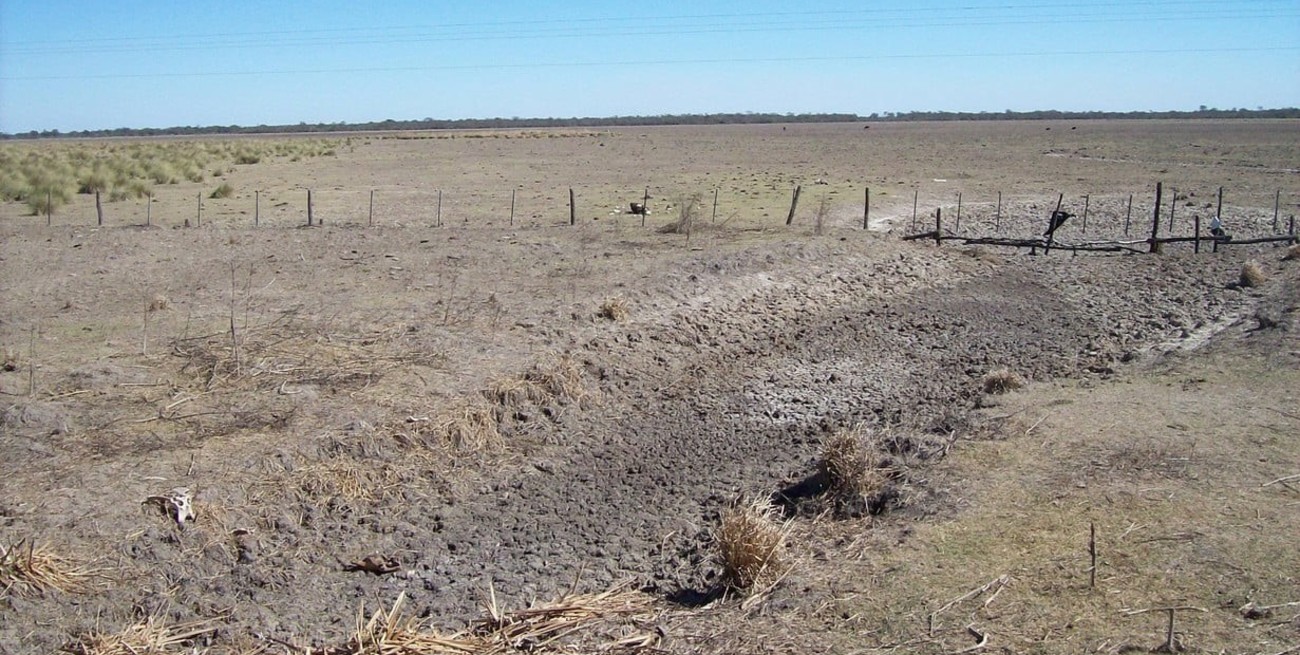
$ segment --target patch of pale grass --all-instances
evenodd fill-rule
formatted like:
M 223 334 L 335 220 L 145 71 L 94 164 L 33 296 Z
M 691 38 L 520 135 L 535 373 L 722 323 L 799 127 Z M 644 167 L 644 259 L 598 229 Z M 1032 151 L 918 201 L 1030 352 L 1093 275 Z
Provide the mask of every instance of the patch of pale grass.
M 299 489 L 306 495 L 317 498 L 338 497 L 348 500 L 370 501 L 388 496 L 400 486 L 399 476 L 391 466 L 381 463 L 364 463 L 351 458 L 336 458 L 300 467 L 293 472 Z
M 0 545 L 0 597 L 11 592 L 20 595 L 32 595 L 53 591 L 69 593 L 85 593 L 93 588 L 100 574 L 68 558 L 56 553 L 47 547 L 36 545 L 33 541 L 24 539 L 7 546 Z
M 620 322 L 626 320 L 630 314 L 627 301 L 621 297 L 612 297 L 605 300 L 602 304 L 598 312 L 598 316 L 611 321 Z
M 984 393 L 995 395 L 1008 393 L 1022 388 L 1025 384 L 1025 380 L 1018 374 L 1008 369 L 997 369 L 986 374 L 981 378 L 981 383 Z
M 516 375 L 508 375 L 497 379 L 490 383 L 483 393 L 492 402 L 503 407 L 514 408 L 530 404 L 541 404 L 550 401 L 550 394 L 537 383 L 524 376 Z
M 465 453 L 501 450 L 504 446 L 504 441 L 499 429 L 496 417 L 490 406 L 480 402 L 466 402 L 445 411 L 433 421 L 432 428 L 442 445 L 456 452 Z
M 1262 267 L 1257 262 L 1251 261 L 1243 264 L 1239 276 L 1239 285 L 1243 287 L 1261 287 L 1267 280 L 1267 276 Z
M 781 579 L 790 568 L 783 551 L 791 524 L 780 520 L 778 510 L 765 499 L 751 503 L 738 505 L 724 510 L 712 536 L 716 556 L 723 569 L 722 584 L 736 591 L 756 592 L 771 586 Z
M 168 625 L 159 617 L 151 617 L 132 625 L 117 633 L 93 633 L 63 647 L 61 651 L 78 655 L 164 655 L 201 652 L 197 643 L 200 637 L 216 631 L 218 626 L 216 620 L 206 620 L 172 625 Z

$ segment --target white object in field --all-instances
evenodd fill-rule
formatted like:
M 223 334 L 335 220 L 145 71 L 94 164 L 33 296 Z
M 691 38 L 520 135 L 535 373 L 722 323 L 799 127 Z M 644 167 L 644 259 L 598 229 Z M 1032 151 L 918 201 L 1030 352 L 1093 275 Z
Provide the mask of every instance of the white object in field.
M 192 504 L 192 498 L 188 488 L 175 488 L 165 495 L 147 497 L 144 503 L 155 503 L 168 513 L 169 517 L 173 518 L 180 527 L 184 527 L 185 521 L 192 521 L 196 519 Z

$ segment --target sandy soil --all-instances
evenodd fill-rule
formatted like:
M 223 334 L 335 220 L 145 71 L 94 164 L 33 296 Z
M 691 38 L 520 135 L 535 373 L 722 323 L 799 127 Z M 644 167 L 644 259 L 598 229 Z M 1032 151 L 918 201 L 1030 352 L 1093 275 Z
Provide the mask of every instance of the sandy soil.
M 1007 367 L 1039 383 L 1098 384 L 1164 363 L 1178 348 L 1265 313 L 1294 328 L 1296 266 L 1268 245 L 1195 255 L 1176 247 L 1159 256 L 1044 256 L 897 241 L 910 219 L 913 188 L 949 208 L 963 192 L 964 233 L 991 228 L 990 195 L 1006 194 L 997 226 L 1008 234 L 1035 234 L 1060 193 L 1089 194 L 1090 226 L 1070 225 L 1062 239 L 1121 234 L 1128 193 L 1147 195 L 1154 178 L 1180 189 L 1182 221 L 1229 185 L 1225 214 L 1239 234 L 1269 234 L 1275 188 L 1293 205 L 1298 132 L 1292 124 L 1234 122 L 730 127 L 501 134 L 496 138 L 360 138 L 335 159 L 263 163 L 226 174 L 241 193 L 229 201 L 210 201 L 204 228 L 179 229 L 197 186 L 158 194 L 154 227 L 88 227 L 75 205 L 50 227 L 10 205 L 0 209 L 0 334 L 6 357 L 0 467 L 0 543 L 33 539 L 102 572 L 108 581 L 87 593 L 5 593 L 0 604 L 0 652 L 46 652 L 94 631 L 115 631 L 149 616 L 169 623 L 218 618 L 218 630 L 202 638 L 217 651 L 343 642 L 359 607 L 390 606 L 400 594 L 419 617 L 451 629 L 476 616 L 488 590 L 508 606 L 632 580 L 669 615 L 736 625 L 733 603 L 682 609 L 711 599 L 718 568 L 708 557 L 708 531 L 720 510 L 740 497 L 768 496 L 808 478 L 830 431 L 862 421 L 940 440 L 979 421 L 981 375 Z M 935 520 L 964 508 L 962 483 L 921 461 L 903 493 L 876 508 L 884 516 L 829 525 L 795 511 L 809 544 L 836 534 L 909 543 L 906 522 Z M 769 620 L 753 616 L 752 634 L 783 630 L 770 644 L 797 644 L 804 633 L 784 622 L 833 599 L 799 581 L 844 564 L 844 553 L 825 547 L 829 563 L 804 567 L 772 595 Z M 719 226 L 702 220 L 690 236 L 656 230 L 678 216 L 670 210 L 641 219 L 609 214 L 649 186 L 657 204 L 720 188 Z M 795 183 L 833 198 L 822 235 L 814 234 L 809 201 L 791 229 L 782 226 Z M 736 634 L 662 642 L 667 650 L 746 652 L 768 648 Z M 197 519 L 180 527 L 147 499 L 181 486 L 195 495 Z M 287 199 L 297 185 L 314 187 L 325 227 L 304 230 Z M 346 571 L 347 565 L 372 554 L 395 559 L 398 569 L 387 576 Z M 523 398 L 499 393 L 522 380 L 561 380 L 556 390 Z M 1243 262 L 1257 260 L 1270 280 L 1260 289 L 1235 285 Z M 442 228 L 431 225 L 429 179 L 445 180 Z M 579 179 L 584 210 L 579 226 L 567 227 L 567 189 Z M 876 231 L 859 230 L 864 184 L 871 183 Z M 248 225 L 251 188 L 271 207 L 258 230 Z M 358 202 L 378 188 L 377 226 L 367 228 Z M 836 650 L 856 623 L 826 630 L 823 649 Z M 463 427 L 487 422 L 502 439 L 480 443 Z M 496 201 L 519 189 L 515 227 Z M 1277 354 L 1295 342 L 1247 342 L 1252 352 Z M 1133 214 L 1150 221 L 1150 199 L 1135 199 Z M 1286 389 L 1285 377 L 1266 380 L 1265 394 Z M 612 305 L 627 306 L 622 321 L 601 316 Z M 1296 367 L 1282 355 L 1260 371 Z M 1288 583 L 1259 572 L 1284 597 Z

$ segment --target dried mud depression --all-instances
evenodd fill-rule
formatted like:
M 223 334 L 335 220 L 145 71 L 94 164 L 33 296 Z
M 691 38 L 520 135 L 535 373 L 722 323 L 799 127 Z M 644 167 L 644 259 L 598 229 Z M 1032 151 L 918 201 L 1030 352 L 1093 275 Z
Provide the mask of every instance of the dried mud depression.
M 0 204 L 0 547 L 0 653 L 827 652 L 1125 652 L 1170 647 L 1191 652 L 1292 653 L 1300 642 L 1300 291 L 1300 254 L 1285 245 L 1166 244 L 1161 255 L 1028 250 L 903 241 L 917 201 L 918 231 L 932 229 L 937 206 L 960 236 L 1036 237 L 1059 199 L 1075 216 L 1054 237 L 1061 244 L 1149 237 L 1156 181 L 1166 186 L 1160 235 L 1186 235 L 1220 211 L 1234 239 L 1274 235 L 1300 207 L 1300 123 L 1244 120 L 747 126 L 457 132 L 325 136 L 308 156 L 234 154 L 299 137 L 198 140 L 201 179 L 155 185 L 152 198 L 105 202 L 105 225 L 97 226 L 93 195 L 74 195 L 47 220 L 19 202 Z M 715 545 L 720 513 L 763 499 L 775 504 L 781 571 L 754 589 L 731 589 Z M 823 448 L 852 429 L 877 484 L 851 499 L 839 492 Z M 93 159 L 157 141 L 1 144 L 9 165 L 60 148 Z M 305 189 L 322 224 L 305 228 Z M 803 187 L 792 225 L 785 224 L 794 185 Z M 625 213 L 649 193 L 649 217 Z M 864 189 L 870 188 L 870 229 L 862 230 Z M 389 651 L 364 640 L 387 631 Z

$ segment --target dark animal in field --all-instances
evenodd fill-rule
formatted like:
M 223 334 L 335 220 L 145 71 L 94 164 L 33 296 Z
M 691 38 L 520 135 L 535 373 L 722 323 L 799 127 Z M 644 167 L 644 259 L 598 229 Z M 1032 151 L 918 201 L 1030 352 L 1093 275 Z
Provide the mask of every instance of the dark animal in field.
M 630 213 L 634 215 L 644 215 L 648 214 L 648 208 L 646 204 L 632 202 L 634 203 L 630 203 Z
M 1070 218 L 1074 216 L 1073 214 L 1060 210 L 1056 210 L 1052 213 L 1050 224 L 1046 232 L 1044 233 L 1044 237 L 1051 237 L 1056 230 L 1060 227 Z

